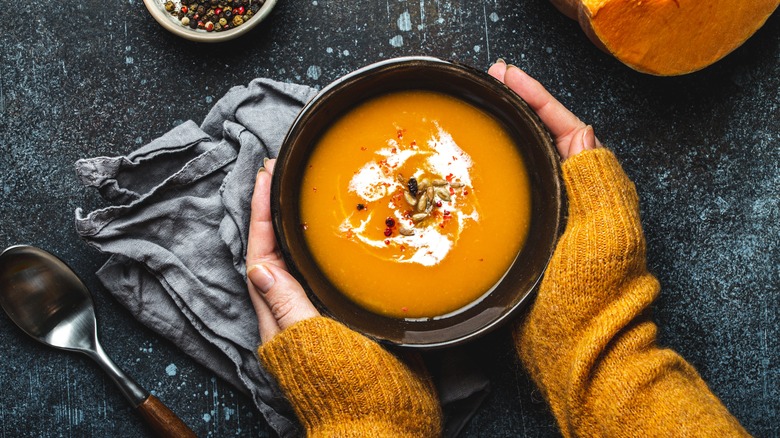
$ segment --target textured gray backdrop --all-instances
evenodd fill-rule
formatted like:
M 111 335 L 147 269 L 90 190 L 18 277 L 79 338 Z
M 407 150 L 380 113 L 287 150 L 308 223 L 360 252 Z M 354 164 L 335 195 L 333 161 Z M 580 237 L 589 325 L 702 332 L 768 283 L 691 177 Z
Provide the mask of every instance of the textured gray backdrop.
M 95 296 L 104 347 L 114 360 L 179 414 L 201 436 L 266 436 L 267 428 L 248 400 L 134 320 L 97 282 L 94 273 L 105 259 L 78 239 L 72 225 L 76 206 L 90 210 L 103 205 L 95 192 L 79 187 L 72 165 L 78 158 L 126 153 L 188 119 L 200 122 L 214 101 L 232 87 L 260 76 L 321 87 L 347 72 L 377 60 L 400 55 L 433 55 L 485 69 L 499 56 L 526 69 L 586 121 L 593 124 L 601 140 L 614 149 L 639 189 L 651 271 L 659 277 L 664 289 L 654 308 L 662 343 L 677 350 L 692 362 L 740 421 L 757 437 L 780 437 L 780 257 L 778 242 L 780 230 L 780 14 L 775 13 L 761 31 L 726 59 L 702 72 L 678 78 L 657 78 L 633 72 L 594 47 L 575 24 L 557 12 L 546 0 L 501 1 L 397 0 L 376 1 L 282 0 L 266 23 L 239 40 L 214 46 L 191 43 L 168 34 L 151 19 L 140 0 L 0 2 L 0 247 L 18 243 L 36 244 L 65 258 L 87 282 Z M 84 357 L 48 349 L 25 337 L 5 316 L 0 316 L 0 387 L 5 396 L 0 403 L 0 437 L 104 437 L 145 436 L 146 429 L 94 364 Z M 558 436 L 554 420 L 515 358 L 505 332 L 497 332 L 474 346 L 493 382 L 494 391 L 467 430 L 465 436 Z

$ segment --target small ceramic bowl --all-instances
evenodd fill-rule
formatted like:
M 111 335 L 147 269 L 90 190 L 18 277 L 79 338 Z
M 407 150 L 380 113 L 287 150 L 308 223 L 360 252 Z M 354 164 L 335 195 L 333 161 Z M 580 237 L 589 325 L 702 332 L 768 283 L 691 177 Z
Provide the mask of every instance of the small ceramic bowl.
M 209 32 L 202 29 L 191 29 L 190 27 L 184 26 L 178 18 L 165 10 L 165 4 L 166 0 L 144 0 L 144 4 L 152 16 L 163 28 L 176 35 L 192 41 L 212 43 L 220 42 L 230 40 L 238 37 L 248 32 L 265 19 L 270 13 L 278 0 L 266 0 L 256 14 L 242 24 L 234 28 L 224 31 L 215 31 Z M 179 2 L 174 1 L 178 8 Z
M 475 338 L 499 326 L 514 314 L 529 300 L 540 280 L 554 249 L 561 225 L 562 199 L 559 158 L 550 135 L 537 116 L 519 96 L 485 73 L 468 67 L 428 57 L 408 57 L 387 60 L 365 67 L 339 79 L 325 88 L 304 107 L 289 131 L 281 149 L 273 177 L 271 198 L 274 229 L 282 252 L 290 270 L 305 287 L 313 301 L 323 312 L 350 327 L 381 342 L 407 347 L 436 348 L 459 344 Z M 331 124 L 356 105 L 373 97 L 390 92 L 411 89 L 431 90 L 451 95 L 482 109 L 499 121 L 514 139 L 528 169 L 532 194 L 532 218 L 527 241 L 502 279 L 476 303 L 445 317 L 426 319 L 397 319 L 378 315 L 362 308 L 347 298 L 327 279 L 310 254 L 300 224 L 299 199 L 302 178 L 309 157 L 319 138 Z

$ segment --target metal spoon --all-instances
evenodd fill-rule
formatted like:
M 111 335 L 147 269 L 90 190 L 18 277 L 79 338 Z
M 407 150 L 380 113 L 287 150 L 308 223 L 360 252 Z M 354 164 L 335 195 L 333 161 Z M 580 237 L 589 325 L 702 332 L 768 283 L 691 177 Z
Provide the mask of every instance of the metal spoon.
M 30 246 L 11 246 L 0 254 L 0 305 L 17 326 L 39 342 L 58 348 L 83 353 L 96 361 L 116 384 L 127 399 L 157 435 L 168 437 L 196 437 L 186 424 L 161 402 L 127 376 L 106 354 L 98 342 L 96 320 L 92 298 L 86 287 L 72 270 L 62 261 L 46 251 Z

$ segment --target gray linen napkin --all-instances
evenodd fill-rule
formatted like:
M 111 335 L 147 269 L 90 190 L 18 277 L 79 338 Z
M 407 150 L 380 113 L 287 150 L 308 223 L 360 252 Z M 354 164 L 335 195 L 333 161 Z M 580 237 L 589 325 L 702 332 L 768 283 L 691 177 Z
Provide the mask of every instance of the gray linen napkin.
M 104 286 L 144 324 L 171 341 L 194 359 L 237 388 L 250 396 L 271 427 L 282 437 L 299 436 L 301 430 L 290 407 L 270 376 L 259 364 L 255 353 L 259 340 L 256 317 L 246 291 L 244 259 L 248 229 L 250 199 L 256 173 L 264 157 L 276 157 L 287 130 L 303 105 L 317 93 L 313 88 L 257 78 L 247 86 L 234 87 L 216 103 L 200 126 L 188 121 L 126 156 L 83 159 L 76 163 L 77 174 L 85 186 L 97 188 L 102 196 L 113 205 L 86 214 L 80 209 L 76 210 L 76 229 L 86 242 L 112 256 L 96 274 Z M 463 367 L 463 359 L 449 360 L 456 351 L 428 359 L 435 369 L 434 379 L 443 402 L 446 436 L 456 435 L 478 407 L 488 390 L 488 380 L 471 364 Z

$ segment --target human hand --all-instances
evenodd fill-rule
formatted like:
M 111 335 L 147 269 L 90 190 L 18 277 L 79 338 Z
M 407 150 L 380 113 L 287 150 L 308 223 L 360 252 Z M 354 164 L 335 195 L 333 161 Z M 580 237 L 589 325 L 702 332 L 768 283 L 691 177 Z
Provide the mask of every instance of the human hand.
M 249 295 L 258 317 L 261 341 L 265 343 L 281 331 L 299 321 L 320 315 L 309 299 L 299 282 L 287 272 L 285 264 L 278 249 L 271 220 L 270 197 L 270 186 L 275 160 L 266 160 L 264 166 L 257 174 L 252 200 L 246 260 Z
M 592 126 L 585 124 L 559 102 L 537 81 L 516 66 L 506 64 L 503 60 L 500 59 L 487 70 L 489 74 L 502 82 L 524 99 L 536 113 L 551 132 L 560 156 L 564 160 L 582 151 L 601 147 L 599 140 L 595 137 Z
M 300 284 L 289 274 L 278 250 L 272 226 L 270 208 L 270 186 L 275 160 L 267 160 L 257 175 L 251 206 L 251 214 L 246 263 L 249 294 L 258 317 L 261 340 L 265 343 L 278 333 L 296 322 L 319 315 Z M 602 146 L 594 135 L 592 126 L 586 125 L 560 103 L 538 82 L 519 69 L 500 60 L 490 67 L 488 73 L 504 83 L 526 101 L 552 133 L 560 155 L 563 160 L 582 151 Z
M 441 414 L 433 385 L 420 369 L 411 368 L 373 341 L 328 318 L 316 318 L 319 314 L 298 282 L 287 271 L 276 242 L 271 220 L 270 201 L 270 187 L 275 160 L 266 160 L 263 168 L 258 172 L 252 198 L 246 263 L 248 291 L 258 317 L 262 344 L 258 350 L 258 357 L 280 386 L 307 431 L 306 435 L 433 436 L 441 436 Z M 286 329 L 287 335 L 275 336 Z

